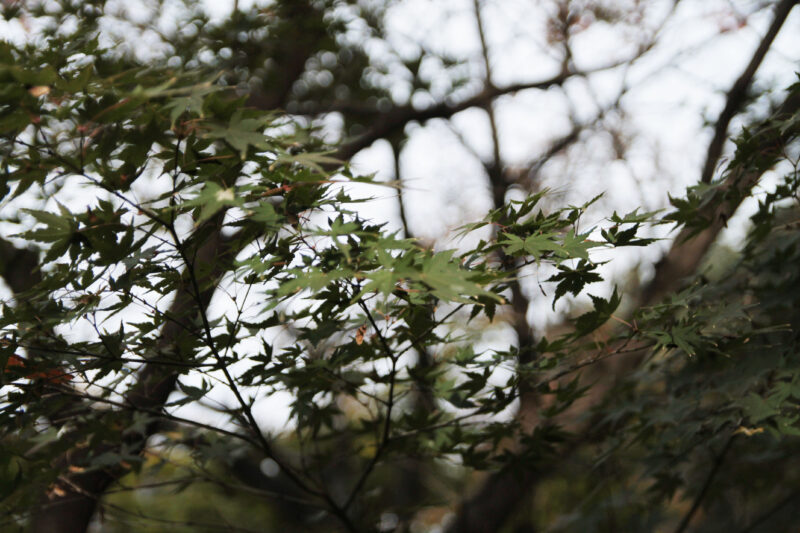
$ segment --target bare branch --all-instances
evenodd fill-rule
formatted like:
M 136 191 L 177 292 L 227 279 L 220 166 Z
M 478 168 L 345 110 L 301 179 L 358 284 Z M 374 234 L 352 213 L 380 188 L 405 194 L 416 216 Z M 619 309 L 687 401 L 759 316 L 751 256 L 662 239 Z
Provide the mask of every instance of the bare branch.
M 575 76 L 584 76 L 618 67 L 630 61 L 630 59 L 623 61 L 616 61 L 604 66 L 586 70 L 565 72 L 544 80 L 512 84 L 504 87 L 488 87 L 472 97 L 457 103 L 453 103 L 445 101 L 425 109 L 418 110 L 411 106 L 398 107 L 387 113 L 371 112 L 374 117 L 370 130 L 362 136 L 343 144 L 336 153 L 336 157 L 343 160 L 348 159 L 362 149 L 367 147 L 377 140 L 386 137 L 395 132 L 401 131 L 404 126 L 412 122 L 425 122 L 432 119 L 441 118 L 449 118 L 464 110 L 477 107 L 484 108 L 496 98 L 526 90 L 544 90 L 556 86 L 561 85 L 568 79 Z

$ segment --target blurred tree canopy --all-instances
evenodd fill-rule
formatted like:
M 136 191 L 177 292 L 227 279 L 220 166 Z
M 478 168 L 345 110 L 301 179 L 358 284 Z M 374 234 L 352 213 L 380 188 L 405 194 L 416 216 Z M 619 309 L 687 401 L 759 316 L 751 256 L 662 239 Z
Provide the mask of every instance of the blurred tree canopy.
M 762 15 L 768 21 L 717 116 L 710 120 L 704 160 L 686 191 L 670 194 L 661 186 L 657 212 L 641 206 L 617 212 L 598 195 L 565 202 L 571 167 L 583 167 L 585 153 L 601 152 L 606 164 L 632 161 L 636 134 L 626 114 L 629 72 L 662 50 L 663 33 L 681 7 L 678 2 L 543 1 L 531 26 L 547 58 L 538 78 L 520 65 L 521 78 L 508 81 L 509 58 L 492 47 L 487 13 L 504 2 L 453 2 L 475 33 L 472 56 L 396 39 L 394 11 L 414 3 L 353 0 L 278 0 L 245 7 L 234 1 L 225 17 L 211 17 L 202 3 L 173 1 L 5 1 L 1 6 L 8 37 L 0 41 L 0 272 L 3 280 L 0 333 L 0 531 L 446 531 L 450 532 L 617 531 L 731 532 L 793 531 L 800 499 L 800 192 L 800 86 L 756 84 L 756 74 L 798 1 L 780 0 L 740 9 L 731 4 L 715 35 L 737 32 Z M 482 170 L 485 213 L 432 240 L 408 200 L 415 187 L 402 169 L 416 125 L 439 124 L 457 139 Z M 521 160 L 512 158 L 501 125 L 504 100 L 525 95 L 560 100 L 565 120 Z M 380 143 L 391 148 L 394 179 L 359 172 L 351 159 Z M 713 246 L 745 200 L 757 204 L 739 249 Z M 587 67 L 585 37 L 598 27 L 621 38 L 613 52 Z M 663 252 L 647 274 L 622 279 L 607 266 L 632 271 L 630 251 Z M 457 121 L 471 111 L 485 117 L 487 142 L 481 145 Z M 574 88 L 611 73 L 623 80 L 610 96 Z M 396 204 L 397 222 L 365 214 L 387 194 Z M 535 297 L 552 310 L 550 326 L 534 330 Z M 459 175 L 452 198 L 473 190 Z

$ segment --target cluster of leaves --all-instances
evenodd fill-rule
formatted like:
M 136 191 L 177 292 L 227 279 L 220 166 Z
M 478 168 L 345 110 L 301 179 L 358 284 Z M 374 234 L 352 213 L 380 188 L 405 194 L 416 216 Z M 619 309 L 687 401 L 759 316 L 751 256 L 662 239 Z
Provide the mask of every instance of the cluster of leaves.
M 797 168 L 763 199 L 745 249 L 722 276 L 695 279 L 685 290 L 624 320 L 617 315 L 624 298 L 615 290 L 605 297 L 592 294 L 567 331 L 525 346 L 488 344 L 483 335 L 502 314 L 519 277 L 534 268 L 551 273 L 542 290 L 555 302 L 603 281 L 597 249 L 651 244 L 641 230 L 653 221 L 654 213 L 614 214 L 599 227 L 581 227 L 581 218 L 592 203 L 548 212 L 540 206 L 544 192 L 503 206 L 463 230 L 484 237 L 471 249 L 433 251 L 362 218 L 347 191 L 348 182 L 374 184 L 331 156 L 313 134 L 282 114 L 251 109 L 233 84 L 260 81 L 261 96 L 300 107 L 312 103 L 337 106 L 316 96 L 315 87 L 285 87 L 276 72 L 307 68 L 303 47 L 318 50 L 308 71 L 325 80 L 326 52 L 337 51 L 337 80 L 364 75 L 367 58 L 359 49 L 334 46 L 347 24 L 322 18 L 336 2 L 286 3 L 239 17 L 221 33 L 185 34 L 178 50 L 208 49 L 229 72 L 208 72 L 136 67 L 114 57 L 91 37 L 44 31 L 45 44 L 23 49 L 0 43 L 0 206 L 10 209 L 1 224 L 39 255 L 39 269 L 3 303 L 0 332 L 0 510 L 18 522 L 89 482 L 98 494 L 125 476 L 146 480 L 189 448 L 194 468 L 178 487 L 230 483 L 229 472 L 260 502 L 274 502 L 276 493 L 290 496 L 298 521 L 358 531 L 378 527 L 386 510 L 407 518 L 422 506 L 439 503 L 443 495 L 404 474 L 410 461 L 449 481 L 471 469 L 546 468 L 577 478 L 571 501 L 581 501 L 578 511 L 539 518 L 561 530 L 651 530 L 674 513 L 671 503 L 678 492 L 705 501 L 718 529 L 751 518 L 731 509 L 738 496 L 752 502 L 753 510 L 800 494 L 793 469 L 798 417 L 798 295 Z M 737 202 L 750 190 L 722 183 L 694 188 L 667 218 L 697 232 L 720 222 L 706 206 Z M 274 35 L 275 50 L 251 49 L 253 55 L 284 58 L 285 64 L 249 71 L 252 61 L 224 52 L 234 32 L 246 44 L 265 31 Z M 744 133 L 729 172 L 767 168 L 783 157 L 753 149 L 754 132 Z M 612 393 L 579 374 L 615 356 L 630 361 Z M 288 433 L 269 435 L 260 417 L 275 397 L 289 393 Z M 538 397 L 538 425 L 532 432 L 508 413 L 532 390 Z M 772 487 L 732 482 L 783 465 Z M 565 440 L 580 450 L 573 461 L 556 462 Z M 736 486 L 734 497 L 708 496 L 710 486 Z M 589 417 L 592 429 L 573 439 L 567 430 Z M 358 98 L 381 97 L 381 88 L 363 82 Z M 273 465 L 275 476 L 254 476 L 253 464 Z M 106 498 L 107 512 L 127 512 L 122 501 Z M 720 473 L 720 465 L 736 451 L 739 462 Z M 91 23 L 99 12 L 87 2 L 83 15 Z M 400 483 L 413 487 L 400 496 L 387 487 Z M 602 393 L 591 409 L 575 402 Z M 794 115 L 775 129 L 796 131 Z M 306 27 L 281 24 L 285 18 L 305 20 Z M 584 458 L 591 471 L 571 472 Z M 417 81 L 420 60 L 407 65 Z
M 706 516 L 690 531 L 785 531 L 796 522 L 790 506 L 798 495 L 796 468 L 800 360 L 798 301 L 800 286 L 798 216 L 798 165 L 787 156 L 797 146 L 796 114 L 768 126 L 789 133 L 783 159 L 766 158 L 748 131 L 738 141 L 736 158 L 727 171 L 732 174 L 751 167 L 762 171 L 774 165 L 784 173 L 777 185 L 760 199 L 741 252 L 727 254 L 718 248 L 706 262 L 711 265 L 683 289 L 655 305 L 639 309 L 630 321 L 632 340 L 649 345 L 648 350 L 637 349 L 630 372 L 604 404 L 594 409 L 596 431 L 603 435 L 600 459 L 588 454 L 583 459 L 592 464 L 593 474 L 570 473 L 589 485 L 573 489 L 571 499 L 583 498 L 581 505 L 556 521 L 564 532 L 592 528 L 647 530 L 671 521 L 683 532 L 701 507 Z M 666 218 L 682 220 L 689 231 L 696 233 L 711 223 L 699 206 L 729 200 L 736 188 L 721 183 L 692 188 L 686 200 L 673 200 L 677 211 Z M 677 495 L 689 501 L 680 514 L 672 505 Z
M 342 186 L 348 181 L 362 181 L 314 146 L 307 133 L 282 116 L 247 108 L 242 99 L 212 80 L 151 69 L 114 69 L 102 61 L 104 50 L 84 44 L 80 58 L 46 51 L 20 51 L 5 43 L 0 50 L 0 125 L 4 204 L 39 197 L 43 207 L 16 210 L 17 238 L 41 249 L 41 280 L 2 305 L 2 355 L 3 505 L 10 514 L 35 506 L 38 490 L 57 495 L 64 492 L 56 480 L 65 474 L 49 467 L 73 446 L 84 451 L 70 456 L 69 473 L 115 472 L 114 477 L 142 467 L 142 452 L 153 433 L 164 435 L 167 447 L 198 433 L 194 451 L 201 462 L 220 458 L 218 437 L 231 439 L 273 461 L 300 493 L 353 528 L 352 505 L 364 510 L 357 523 L 376 521 L 367 500 L 381 496 L 367 489 L 377 468 L 400 457 L 460 457 L 463 464 L 487 468 L 503 438 L 515 434 L 515 423 L 489 423 L 519 396 L 520 379 L 492 380 L 498 369 L 516 363 L 516 350 L 474 352 L 459 338 L 466 322 L 484 314 L 489 321 L 505 303 L 510 280 L 527 264 L 549 264 L 557 269 L 555 299 L 601 279 L 589 254 L 593 247 L 644 244 L 634 235 L 645 216 L 616 217 L 597 243 L 576 228 L 585 206 L 545 213 L 537 207 L 541 194 L 503 207 L 466 231 L 488 225 L 501 227 L 496 236 L 465 252 L 428 250 L 360 218 Z M 291 422 L 296 428 L 297 460 L 278 451 L 255 417 L 259 402 L 286 390 L 292 395 Z M 579 332 L 554 344 L 565 358 L 571 342 L 607 322 L 620 300 L 616 293 L 609 301 L 594 296 L 595 310 L 578 319 Z M 210 426 L 200 419 L 182 417 L 178 408 L 193 403 L 223 412 L 235 428 Z M 345 486 L 334 493 L 317 477 L 343 461 L 350 464 Z M 560 413 L 581 394 L 575 387 L 561 389 L 550 412 Z M 455 357 L 436 356 L 426 368 L 413 361 L 455 346 Z M 209 397 L 226 389 L 222 404 Z M 335 448 L 346 441 L 347 458 Z

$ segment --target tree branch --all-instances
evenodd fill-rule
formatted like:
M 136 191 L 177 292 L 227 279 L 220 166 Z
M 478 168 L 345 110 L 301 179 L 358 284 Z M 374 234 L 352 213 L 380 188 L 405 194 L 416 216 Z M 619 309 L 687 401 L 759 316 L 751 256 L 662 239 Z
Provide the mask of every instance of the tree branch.
M 707 494 L 714 479 L 719 471 L 728 452 L 736 436 L 734 433 L 726 442 L 722 450 L 716 455 L 711 469 L 704 483 L 690 508 L 685 515 L 676 529 L 674 533 L 684 533 L 694 515 L 701 505 Z
M 769 509 L 764 512 L 757 517 L 748 525 L 738 533 L 751 533 L 790 503 L 800 496 L 800 489 L 795 489 Z
M 800 110 L 800 93 L 795 91 L 786 99 L 773 116 L 766 120 L 762 126 L 754 131 L 755 143 L 751 149 L 753 153 L 758 155 L 760 164 L 756 166 L 738 166 L 729 170 L 727 176 L 714 193 L 715 197 L 697 211 L 698 218 L 709 221 L 708 226 L 700 231 L 692 228 L 684 228 L 675 239 L 671 249 L 656 266 L 655 276 L 642 292 L 641 305 L 648 305 L 656 302 L 670 292 L 678 289 L 683 279 L 695 272 L 706 253 L 743 200 L 748 197 L 763 173 L 768 170 L 775 158 L 781 154 L 786 143 L 798 135 L 798 131 L 790 129 L 783 130 L 775 124 L 777 118 L 791 116 Z
M 388 136 L 393 133 L 401 130 L 406 125 L 412 122 L 425 122 L 432 119 L 441 118 L 448 118 L 464 110 L 476 107 L 484 108 L 498 97 L 526 90 L 544 90 L 556 86 L 561 85 L 568 79 L 575 76 L 585 76 L 595 73 L 615 68 L 631 60 L 613 62 L 604 66 L 586 70 L 565 72 L 544 80 L 512 84 L 504 87 L 487 87 L 479 93 L 468 99 L 455 103 L 445 101 L 425 109 L 419 110 L 409 105 L 396 108 L 387 113 L 373 112 L 374 118 L 371 129 L 362 136 L 345 143 L 336 152 L 335 157 L 344 160 L 348 159 L 377 140 Z
M 700 180 L 704 183 L 710 183 L 726 139 L 729 123 L 746 101 L 748 91 L 756 72 L 770 48 L 774 40 L 793 7 L 798 4 L 798 0 L 783 0 L 776 5 L 773 20 L 767 32 L 760 43 L 746 68 L 732 86 L 727 95 L 726 104 L 716 123 L 713 138 L 709 145 Z

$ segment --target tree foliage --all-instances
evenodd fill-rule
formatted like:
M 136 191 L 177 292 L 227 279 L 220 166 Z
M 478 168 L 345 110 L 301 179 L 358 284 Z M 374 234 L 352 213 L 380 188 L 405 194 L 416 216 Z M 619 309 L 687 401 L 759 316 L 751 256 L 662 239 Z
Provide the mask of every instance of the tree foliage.
M 783 102 L 736 137 L 736 153 L 718 180 L 691 188 L 663 214 L 637 210 L 590 223 L 586 213 L 598 197 L 578 206 L 553 207 L 545 189 L 515 200 L 502 195 L 483 220 L 461 227 L 462 245 L 448 249 L 433 247 L 362 216 L 352 186 L 388 187 L 374 177 L 354 173 L 346 159 L 371 139 L 397 134 L 404 123 L 452 114 L 461 106 L 445 100 L 423 112 L 389 101 L 389 88 L 376 81 L 366 49 L 347 40 L 353 9 L 369 31 L 380 36 L 383 8 L 360 3 L 288 1 L 236 14 L 217 26 L 192 9 L 171 42 L 174 60 L 147 64 L 104 43 L 103 4 L 69 2 L 5 7 L 5 15 L 76 24 L 44 26 L 38 40 L 23 46 L 0 42 L 0 147 L 4 235 L 21 247 L 0 240 L 0 270 L 13 294 L 3 301 L 0 344 L 0 485 L 7 530 L 85 531 L 91 526 L 132 532 L 149 528 L 353 531 L 429 529 L 441 524 L 455 531 L 490 531 L 519 524 L 556 531 L 651 531 L 790 530 L 800 481 L 797 476 L 800 265 L 797 153 L 799 84 L 788 88 Z M 652 246 L 652 227 L 665 223 L 678 235 L 650 284 L 629 295 L 622 286 L 602 294 L 603 265 L 622 248 Z M 697 268 L 723 226 L 770 168 L 783 173 L 780 185 L 761 198 L 742 251 L 708 271 Z M 552 307 L 567 296 L 588 295 L 589 304 L 555 331 L 531 334 L 520 282 L 533 268 Z M 197 513 L 163 512 L 146 491 L 165 487 L 173 501 L 214 500 Z M 341 110 L 345 140 L 331 145 L 308 116 Z M 264 428 L 275 397 L 290 398 L 284 432 Z M 513 323 L 515 343 L 488 343 L 484 337 L 501 323 Z M 512 491 L 508 516 L 492 503 Z M 530 494 L 531 513 L 512 507 Z M 437 508 L 455 511 L 444 523 Z M 356 102 L 374 102 L 374 109 L 354 108 Z

